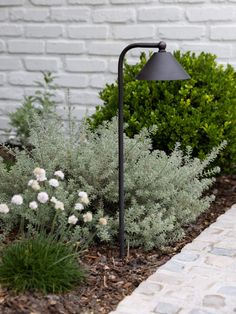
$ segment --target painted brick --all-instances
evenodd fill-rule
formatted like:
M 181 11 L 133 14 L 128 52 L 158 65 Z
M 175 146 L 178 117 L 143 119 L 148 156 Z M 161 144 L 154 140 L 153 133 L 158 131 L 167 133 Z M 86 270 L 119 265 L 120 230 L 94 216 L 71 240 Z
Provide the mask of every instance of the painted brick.
M 24 53 L 39 54 L 44 52 L 44 42 L 42 41 L 36 40 L 38 41 L 28 40 L 12 40 L 8 42 L 8 51 L 11 53 Z
M 100 89 L 104 88 L 104 87 L 107 82 L 107 81 L 104 76 L 105 75 L 97 74 L 91 76 L 89 84 L 91 87 Z
M 5 74 L 1 73 L 0 76 L 0 85 L 4 85 L 5 81 Z M 0 107 L 1 109 L 1 105 Z
M 155 33 L 155 30 L 154 26 L 138 25 L 129 25 L 127 26 L 114 26 L 112 32 L 115 39 L 128 39 L 149 38 L 153 38 Z
M 110 23 L 116 23 L 133 22 L 135 19 L 135 11 L 131 9 L 125 10 L 127 9 L 96 9 L 92 14 L 92 18 L 94 22 L 99 23 L 109 22 Z
M 143 52 L 146 53 L 147 56 L 149 56 L 150 52 L 154 52 L 159 50 L 158 49 L 148 48 L 137 48 L 135 49 L 134 49 L 130 51 L 130 55 L 135 57 L 138 58 L 139 58 L 141 53 Z M 177 43 L 169 42 L 168 41 L 166 49 L 168 52 L 172 52 L 177 50 L 179 49 L 179 45 Z
M 205 27 L 203 26 L 190 26 L 188 25 L 184 26 L 174 25 L 172 26 L 160 26 L 159 29 L 159 34 L 162 39 L 186 39 L 190 40 L 201 39 L 201 38 L 205 33 Z
M 48 25 L 43 24 L 45 25 L 34 25 L 26 26 L 25 31 L 25 36 L 29 38 L 56 38 L 61 36 L 63 32 L 63 30 L 62 26 L 56 25 Z
M 102 101 L 100 100 L 97 92 L 85 92 L 71 91 L 70 96 L 70 100 L 71 104 L 78 105 L 89 105 L 93 106 L 97 105 L 102 104 Z
M 211 26 L 210 34 L 210 38 L 213 40 L 236 40 L 236 26 L 234 25 L 231 25 L 227 26 Z
M 63 0 L 30 0 L 30 2 L 34 5 L 50 6 L 55 5 L 61 5 L 65 4 L 65 1 Z
M 0 58 L 0 69 L 1 71 L 10 70 L 18 70 L 22 69 L 22 64 L 20 58 L 11 57 L 5 56 L 1 57 Z
M 40 73 L 32 73 L 22 72 L 18 71 L 20 72 L 10 72 L 9 76 L 8 77 L 8 81 L 11 85 L 28 86 L 35 86 L 38 84 L 35 82 L 40 81 L 42 81 L 42 74 Z
M 25 2 L 25 0 L 0 0 L 0 6 L 8 6 L 6 7 L 11 6 L 20 6 L 24 4 Z
M 70 72 L 104 72 L 106 69 L 106 61 L 105 61 L 101 59 L 91 59 L 71 58 L 67 58 L 65 63 L 66 63 L 65 69 Z
M 83 26 L 79 25 L 81 26 L 69 26 L 68 28 L 68 32 L 69 38 L 78 39 L 106 39 L 108 35 L 108 26 Z
M 107 42 L 93 42 L 88 46 L 88 50 L 89 54 L 94 55 L 99 55 L 114 56 L 118 56 L 123 49 L 127 45 L 122 43 L 116 42 L 109 42 L 105 41 Z
M 21 36 L 22 35 L 24 31 L 22 26 L 14 24 L 1 24 L 0 27 L 0 36 L 17 37 Z
M 0 122 L 1 128 L 2 130 L 10 128 L 9 127 L 9 118 L 8 118 L 1 116 L 0 117 Z
M 6 51 L 5 50 L 5 42 L 2 40 L 0 40 L 0 52 Z
M 56 90 L 52 93 L 55 95 L 52 96 L 52 100 L 56 102 L 57 103 L 65 103 L 65 93 L 62 91 Z M 35 88 L 29 87 L 31 88 L 26 87 L 28 88 L 24 88 L 24 96 L 30 96 L 34 95 L 36 91 L 40 90 L 43 91 L 43 89 L 38 88 L 40 87 Z
M 58 86 L 62 87 L 71 88 L 84 88 L 88 86 L 88 76 L 83 74 L 61 74 L 57 79 L 56 77 L 55 82 Z
M 36 22 L 43 22 L 47 20 L 48 20 L 50 14 L 48 9 L 40 9 L 42 8 L 33 9 L 29 8 L 25 9 L 21 9 L 17 8 L 18 9 L 12 9 L 10 12 L 10 17 L 11 21 L 17 21 Z
M 46 49 L 48 53 L 61 54 L 79 54 L 84 52 L 85 48 L 84 43 L 82 42 L 61 41 L 60 41 L 48 41 L 47 44 Z
M 186 14 L 187 17 L 189 21 L 194 22 L 219 21 L 229 21 L 234 19 L 235 15 L 236 12 L 234 7 L 230 6 L 220 7 L 206 6 L 202 6 L 204 7 L 196 8 L 191 8 L 187 9 Z
M 160 0 L 161 3 L 178 3 L 191 4 L 202 3 L 206 2 L 206 0 Z
M 8 14 L 7 9 L 1 8 L 0 13 L 0 21 L 4 21 L 8 18 Z
M 194 43 L 190 44 L 181 44 L 181 49 L 184 51 L 193 51 L 197 53 L 201 53 L 203 51 L 209 53 L 215 54 L 220 58 L 228 58 L 232 57 L 232 47 L 230 44 L 224 45 L 223 44 L 207 43 L 201 44 L 197 43 Z
M 158 22 L 167 21 L 177 21 L 181 19 L 183 15 L 183 10 L 177 7 L 154 7 L 152 8 L 142 8 L 138 9 L 138 20 L 143 22 L 148 21 Z
M 149 3 L 153 1 L 151 0 L 111 0 L 109 1 L 113 4 L 134 4 L 145 3 Z
M 108 0 L 68 0 L 68 3 L 71 4 L 87 5 L 100 5 L 107 4 L 108 2 Z
M 28 57 L 29 58 L 25 58 L 24 62 L 26 70 L 31 71 L 44 71 L 57 72 L 58 70 L 58 68 L 59 60 L 54 58 L 47 58 L 49 57 L 44 58 Z
M 52 8 L 51 11 L 51 20 L 54 21 L 64 22 L 68 21 L 72 22 L 74 21 L 76 22 L 81 21 L 83 22 L 88 21 L 90 14 L 90 10 L 87 8 L 66 8 L 62 7 L 64 8 Z
M 22 100 L 23 98 L 23 90 L 20 88 L 13 88 L 15 89 L 2 87 L 1 86 L 0 91 L 1 99 L 5 99 Z
M 77 106 L 73 107 L 73 116 L 75 116 L 76 117 L 78 121 L 80 121 L 86 117 L 87 117 L 93 113 L 92 108 L 87 106 L 81 105 L 79 106 Z M 67 119 L 68 115 L 64 107 L 60 106 L 58 106 L 57 109 L 57 113 L 65 119 Z
M 118 70 L 118 60 L 116 59 L 111 59 L 109 62 L 109 71 L 114 74 L 117 74 Z

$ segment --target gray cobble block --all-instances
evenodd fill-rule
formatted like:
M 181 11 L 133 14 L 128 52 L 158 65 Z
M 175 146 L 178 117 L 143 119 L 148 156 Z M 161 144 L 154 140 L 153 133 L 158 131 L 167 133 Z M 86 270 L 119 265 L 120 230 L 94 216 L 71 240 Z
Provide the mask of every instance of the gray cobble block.
M 184 251 L 179 254 L 178 254 L 171 259 L 174 260 L 178 260 L 184 262 L 192 262 L 198 259 L 200 255 L 195 252 L 188 251 Z
M 153 295 L 157 293 L 163 289 L 163 285 L 157 283 L 144 281 L 144 282 L 141 283 L 135 291 L 135 293 L 147 295 Z
M 203 301 L 203 305 L 209 307 L 211 307 L 217 309 L 221 308 L 225 306 L 225 298 L 223 296 L 217 295 L 206 295 L 205 297 L 204 295 Z
M 173 272 L 180 272 L 184 269 L 184 265 L 173 260 L 172 260 L 168 262 L 163 266 L 162 265 L 162 269 L 167 270 Z
M 177 314 L 181 308 L 180 306 L 169 303 L 161 302 L 159 302 L 155 308 L 154 311 L 154 313 L 161 314 Z
M 236 283 L 235 286 L 224 286 L 219 289 L 218 292 L 221 294 L 232 296 L 236 297 Z M 236 301 L 235 302 L 236 304 Z
M 192 310 L 188 313 L 191 314 L 215 314 L 212 312 L 210 312 L 203 309 L 196 308 Z
M 236 256 L 236 250 L 234 249 L 229 249 L 214 247 L 210 252 L 212 253 L 210 254 L 225 256 L 232 256 L 230 257 Z

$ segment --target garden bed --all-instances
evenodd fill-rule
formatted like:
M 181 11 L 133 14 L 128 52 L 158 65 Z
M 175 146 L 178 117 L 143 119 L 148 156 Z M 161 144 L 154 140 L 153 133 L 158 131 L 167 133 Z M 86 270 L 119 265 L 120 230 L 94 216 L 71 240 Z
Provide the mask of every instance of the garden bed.
M 83 254 L 82 261 L 88 270 L 89 274 L 86 284 L 71 292 L 63 295 L 48 295 L 44 296 L 36 293 L 28 293 L 23 295 L 15 296 L 4 290 L 0 290 L 0 312 L 3 314 L 37 314 L 41 313 L 69 314 L 84 313 L 91 314 L 100 313 L 104 314 L 109 312 L 116 308 L 117 304 L 127 295 L 131 294 L 134 289 L 160 266 L 181 250 L 183 246 L 190 242 L 196 237 L 208 226 L 215 221 L 217 217 L 225 212 L 232 204 L 236 203 L 236 175 L 218 177 L 212 190 L 216 197 L 215 201 L 207 212 L 201 215 L 198 219 L 196 223 L 186 227 L 186 234 L 185 238 L 162 251 L 154 250 L 147 253 L 139 249 L 135 249 L 130 250 L 129 254 L 125 259 L 124 263 L 119 259 L 117 247 L 99 247 L 90 249 Z

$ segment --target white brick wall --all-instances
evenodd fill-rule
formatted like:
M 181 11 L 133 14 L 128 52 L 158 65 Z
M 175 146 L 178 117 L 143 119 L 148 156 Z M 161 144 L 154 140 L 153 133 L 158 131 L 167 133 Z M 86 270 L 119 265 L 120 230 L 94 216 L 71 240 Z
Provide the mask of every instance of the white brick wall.
M 191 50 L 198 53 L 204 51 L 217 54 L 220 62 L 224 64 L 229 63 L 236 67 L 236 0 L 0 0 L 0 136 L 3 128 L 7 125 L 7 119 L 3 112 L 9 112 L 15 109 L 25 95 L 31 94 L 36 88 L 35 81 L 42 77 L 40 71 L 51 71 L 57 76 L 56 83 L 61 87 L 54 99 L 58 104 L 58 111 L 62 112 L 66 89 L 70 87 L 70 96 L 71 102 L 75 107 L 75 112 L 80 120 L 85 114 L 91 114 L 94 110 L 94 106 L 101 103 L 98 97 L 98 93 L 107 83 L 112 81 L 116 78 L 118 57 L 121 51 L 127 44 L 137 41 L 146 41 L 151 42 L 165 40 L 170 51 L 177 49 L 184 51 Z M 136 61 L 140 52 L 139 48 L 129 53 L 128 60 L 132 63 Z

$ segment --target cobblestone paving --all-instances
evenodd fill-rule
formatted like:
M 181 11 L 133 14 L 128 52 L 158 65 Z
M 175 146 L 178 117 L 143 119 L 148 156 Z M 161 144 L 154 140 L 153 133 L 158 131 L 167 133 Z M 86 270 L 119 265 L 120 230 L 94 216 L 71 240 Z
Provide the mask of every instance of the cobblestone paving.
M 161 267 L 145 281 L 141 283 L 131 296 L 126 297 L 111 314 L 232 314 L 236 313 L 236 203 L 224 214 L 219 217 L 216 222 L 204 231 L 191 243 L 185 246 L 182 251 Z

